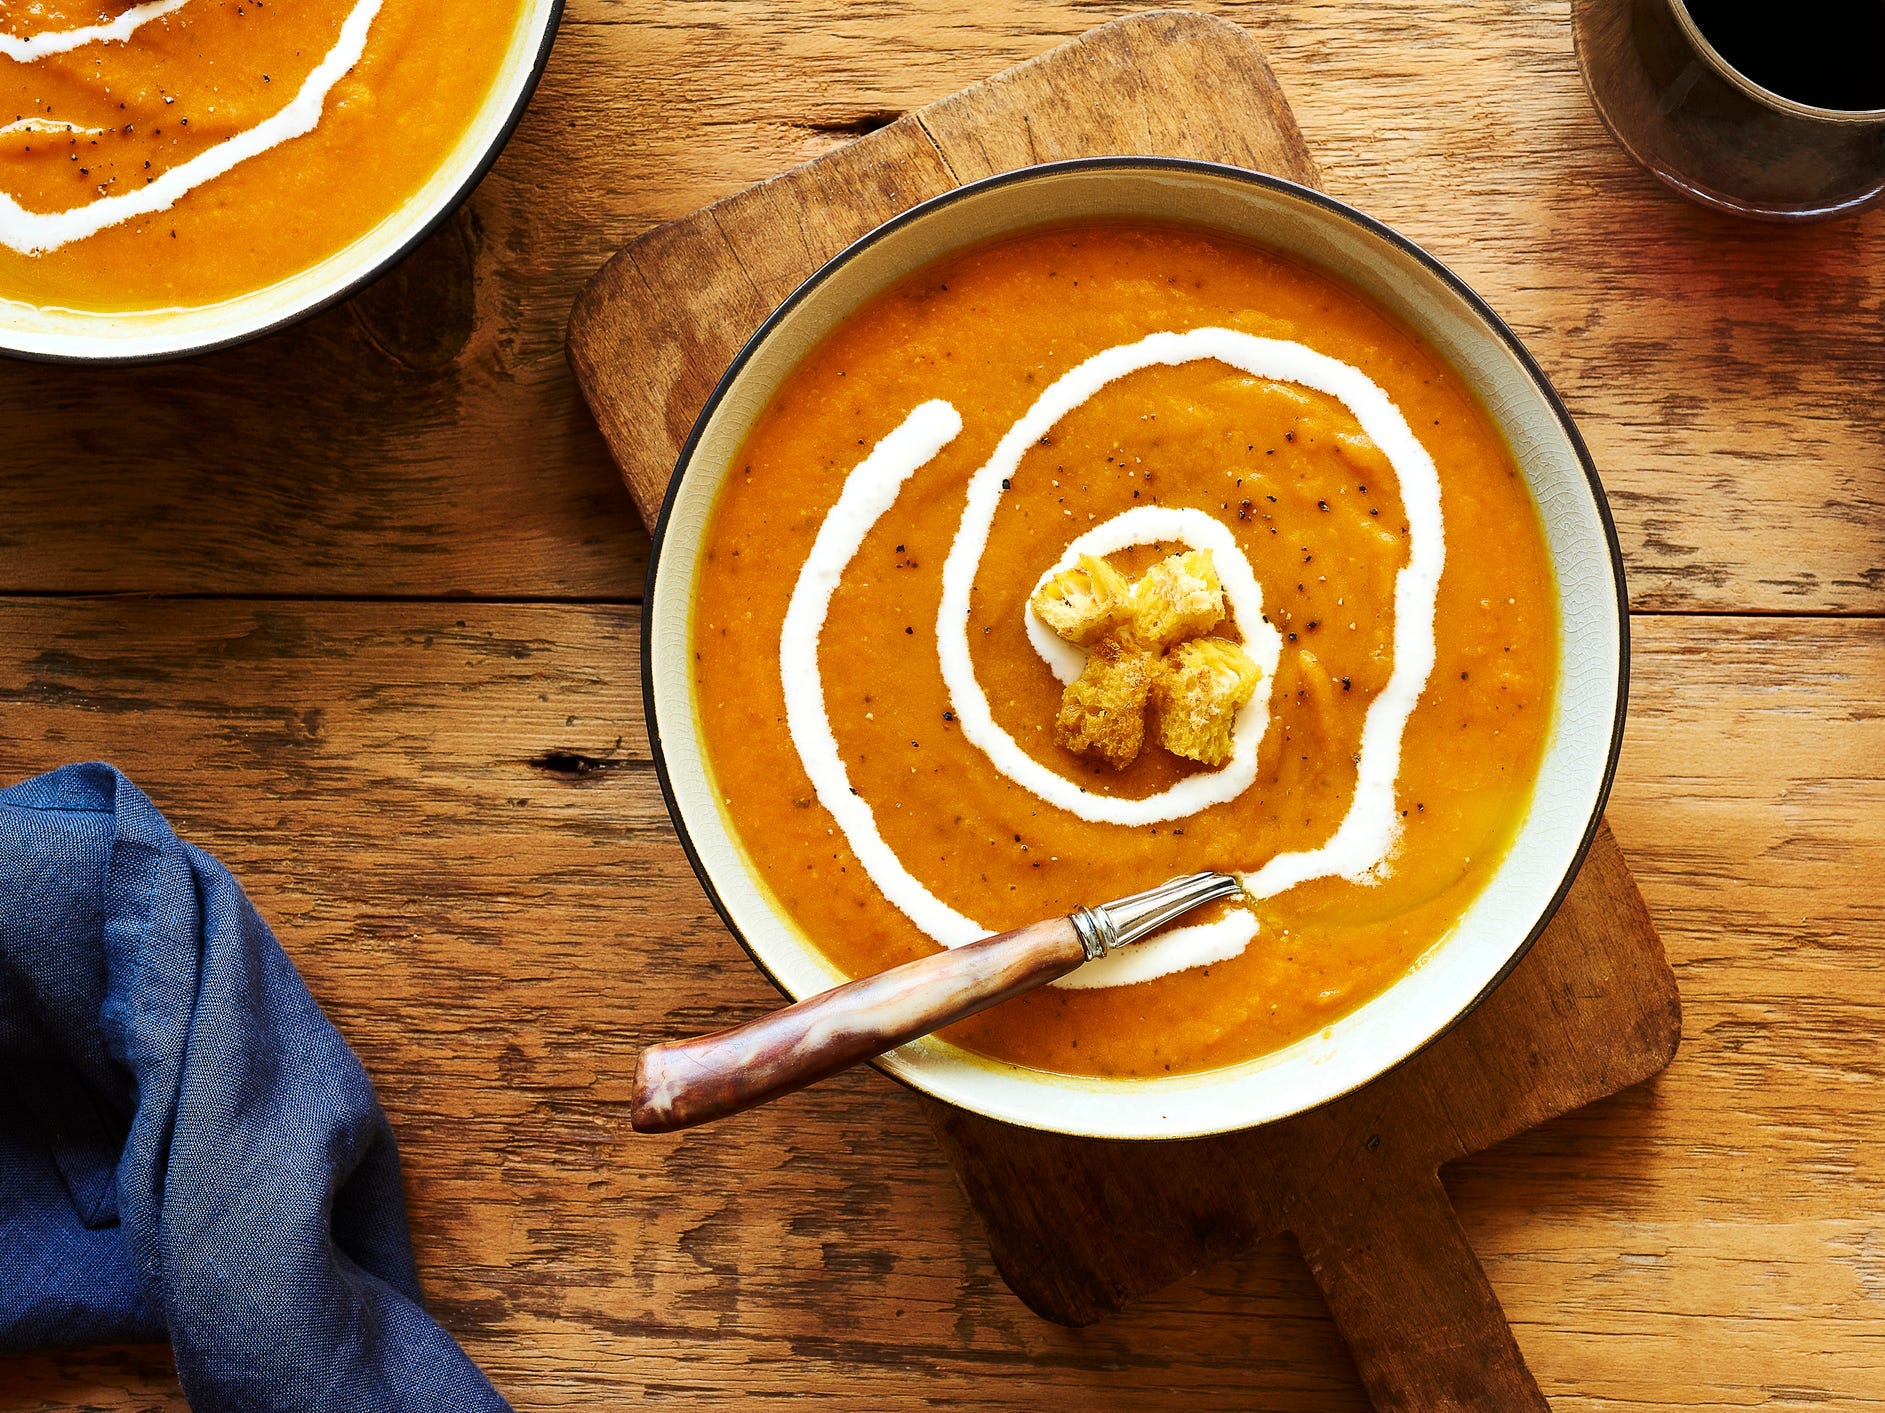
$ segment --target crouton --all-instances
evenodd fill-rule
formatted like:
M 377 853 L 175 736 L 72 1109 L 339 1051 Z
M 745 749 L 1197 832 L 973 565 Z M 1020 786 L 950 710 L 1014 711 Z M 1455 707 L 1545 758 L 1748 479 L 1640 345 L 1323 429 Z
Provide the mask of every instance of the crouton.
M 1250 701 L 1262 676 L 1261 669 L 1240 647 L 1222 638 L 1206 637 L 1187 641 L 1171 649 L 1157 664 L 1149 695 L 1154 729 L 1160 744 L 1173 754 L 1216 768 L 1226 763 L 1232 755 L 1232 730 L 1236 714 Z
M 1115 630 L 1130 615 L 1132 588 L 1126 577 L 1104 560 L 1081 554 L 1077 565 L 1062 571 L 1042 584 L 1029 600 L 1033 612 L 1060 637 L 1083 647 Z
M 1154 663 L 1152 654 L 1123 645 L 1108 637 L 1095 643 L 1078 678 L 1064 688 L 1061 708 L 1055 720 L 1055 737 L 1060 744 L 1075 753 L 1103 760 L 1115 769 L 1123 769 L 1138 757 L 1144 742 L 1146 705 Z
M 1131 615 L 1122 634 L 1141 647 L 1157 653 L 1180 640 L 1207 632 L 1224 618 L 1224 597 L 1210 550 L 1196 550 L 1175 554 L 1153 565 L 1132 586 Z

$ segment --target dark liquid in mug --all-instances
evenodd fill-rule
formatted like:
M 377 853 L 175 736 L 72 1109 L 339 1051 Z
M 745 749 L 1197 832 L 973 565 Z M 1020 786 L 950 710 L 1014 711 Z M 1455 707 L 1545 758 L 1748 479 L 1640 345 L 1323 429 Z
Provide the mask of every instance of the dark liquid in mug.
M 1885 0 L 1687 0 L 1687 9 L 1706 38 L 1729 64 L 1755 83 L 1795 102 L 1828 109 L 1859 111 L 1885 109 Z

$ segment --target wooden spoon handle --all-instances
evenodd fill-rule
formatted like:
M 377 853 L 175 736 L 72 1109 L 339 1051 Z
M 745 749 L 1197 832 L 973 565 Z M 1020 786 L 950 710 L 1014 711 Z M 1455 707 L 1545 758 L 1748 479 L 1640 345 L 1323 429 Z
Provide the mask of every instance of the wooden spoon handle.
M 730 1115 L 798 1089 L 1073 971 L 1086 959 L 1085 951 L 1070 918 L 1059 918 L 952 949 L 829 990 L 759 1019 L 707 1036 L 649 1047 L 640 1058 L 631 1107 L 632 1126 L 639 1132 L 668 1132 Z

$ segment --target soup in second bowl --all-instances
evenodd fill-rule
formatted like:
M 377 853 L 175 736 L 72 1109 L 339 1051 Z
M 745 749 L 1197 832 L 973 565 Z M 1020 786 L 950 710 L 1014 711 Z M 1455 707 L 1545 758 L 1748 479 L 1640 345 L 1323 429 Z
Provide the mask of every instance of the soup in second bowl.
M 205 306 L 272 285 L 334 255 L 399 209 L 439 168 L 478 115 L 518 34 L 524 0 L 148 0 L 132 4 L 47 0 L 30 5 L 0 5 L 0 301 L 89 313 Z

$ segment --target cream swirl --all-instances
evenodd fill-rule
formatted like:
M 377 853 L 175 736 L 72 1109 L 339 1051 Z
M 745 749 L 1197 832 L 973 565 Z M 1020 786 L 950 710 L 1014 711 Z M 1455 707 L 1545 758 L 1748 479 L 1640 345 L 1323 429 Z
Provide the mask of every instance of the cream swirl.
M 182 7 L 190 0 L 148 0 L 148 3 L 134 5 L 107 22 L 61 30 L 44 31 L 30 36 L 0 35 L 0 56 L 18 63 L 27 63 L 98 43 L 125 42 L 145 24 L 169 14 Z
M 944 564 L 936 643 L 951 706 L 964 733 L 999 772 L 1042 800 L 1090 822 L 1133 827 L 1183 817 L 1237 798 L 1254 782 L 1282 638 L 1263 616 L 1261 585 L 1229 529 L 1200 510 L 1139 506 L 1094 527 L 1073 541 L 1043 579 L 1087 553 L 1106 554 L 1137 544 L 1180 542 L 1213 551 L 1245 647 L 1265 670 L 1265 687 L 1234 723 L 1232 760 L 1219 771 L 1192 774 L 1165 791 L 1135 800 L 1096 793 L 1036 762 L 996 723 L 969 653 L 969 597 L 1000 500 L 1027 450 L 1107 384 L 1146 367 L 1214 359 L 1259 377 L 1304 386 L 1339 399 L 1387 457 L 1398 478 L 1408 526 L 1409 557 L 1396 576 L 1394 662 L 1388 683 L 1365 715 L 1354 796 L 1335 834 L 1318 848 L 1279 855 L 1241 879 L 1251 897 L 1266 898 L 1312 878 L 1335 876 L 1366 882 L 1384 868 L 1399 834 L 1394 794 L 1405 724 L 1431 672 L 1435 653 L 1434 612 L 1445 552 L 1438 475 L 1431 458 L 1389 397 L 1360 370 L 1302 345 L 1218 327 L 1159 334 L 1103 351 L 1060 376 L 1003 436 L 992 455 L 970 478 L 963 517 Z M 795 583 L 781 635 L 780 654 L 789 733 L 820 801 L 834 817 L 861 865 L 887 899 L 937 942 L 955 947 L 992 932 L 944 902 L 910 874 L 876 828 L 874 812 L 852 788 L 829 723 L 816 654 L 832 594 L 872 526 L 894 503 L 904 483 L 959 433 L 962 419 L 939 399 L 919 406 L 848 477 Z M 1130 984 L 1238 955 L 1257 933 L 1256 917 L 1234 908 L 1215 922 L 1181 927 L 1084 968 L 1057 984 L 1079 989 Z M 1023 605 L 1030 640 L 1060 681 L 1078 674 L 1082 655 L 1035 625 Z
M 821 803 L 833 816 L 863 868 L 886 898 L 937 942 L 953 948 L 989 935 L 988 930 L 945 904 L 909 873 L 878 831 L 871 806 L 854 791 L 831 728 L 818 661 L 818 647 L 834 591 L 872 526 L 891 506 L 904 483 L 961 432 L 961 417 L 950 404 L 937 400 L 920 405 L 853 470 L 820 527 L 790 599 L 781 634 L 780 658 L 788 731 Z
M 87 204 L 57 212 L 29 212 L 9 195 L 0 192 L 0 244 L 24 255 L 40 254 L 86 238 L 126 221 L 166 210 L 191 191 L 270 149 L 317 128 L 330 90 L 359 62 L 383 0 L 359 0 L 342 25 L 335 44 L 309 74 L 291 100 L 270 117 L 165 171 L 146 184 L 121 195 L 101 197 Z M 185 0 L 159 0 L 158 4 L 136 7 L 109 24 L 70 31 L 55 31 L 12 42 L 36 58 L 94 42 L 123 41 L 140 25 L 178 8 Z

